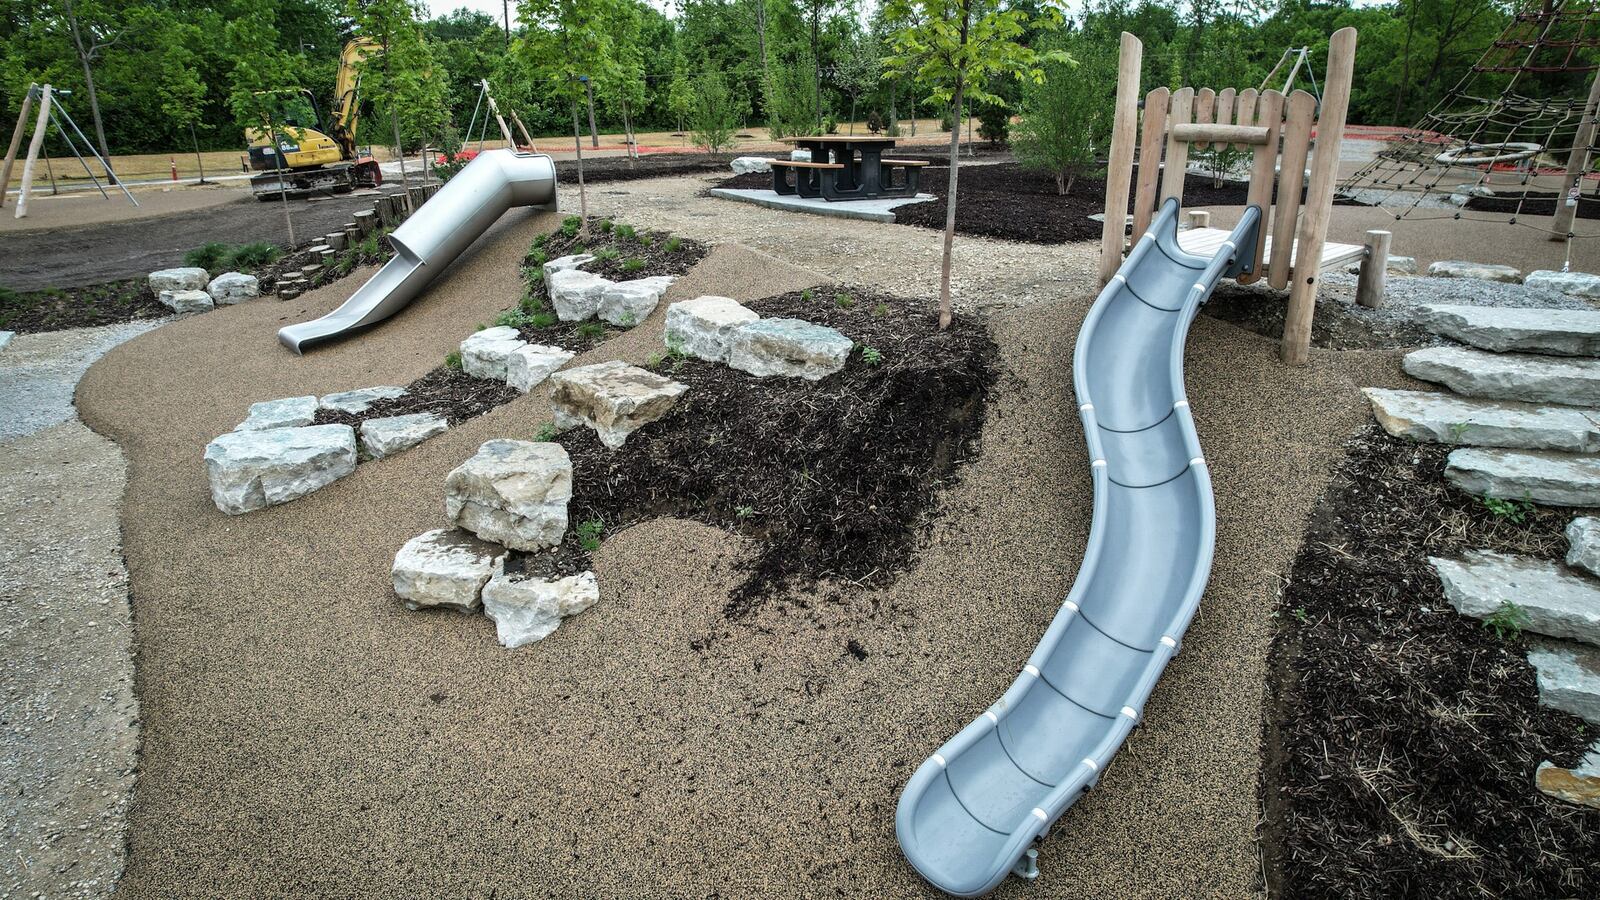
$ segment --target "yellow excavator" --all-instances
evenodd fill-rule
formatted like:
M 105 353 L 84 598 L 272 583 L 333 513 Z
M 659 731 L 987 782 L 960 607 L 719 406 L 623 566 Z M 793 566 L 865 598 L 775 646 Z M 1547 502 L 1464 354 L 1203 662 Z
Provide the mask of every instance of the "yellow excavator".
M 380 44 L 368 38 L 356 38 L 345 44 L 340 57 L 333 101 L 326 124 L 322 121 L 313 94 L 307 90 L 285 92 L 275 105 L 277 112 L 272 121 L 246 131 L 250 168 L 262 173 L 251 178 L 252 191 L 259 200 L 278 199 L 285 191 L 291 196 L 350 192 L 359 187 L 374 187 L 381 183 L 382 177 L 378 164 L 370 155 L 359 154 L 354 139 L 359 113 L 359 64 L 369 56 L 382 50 Z

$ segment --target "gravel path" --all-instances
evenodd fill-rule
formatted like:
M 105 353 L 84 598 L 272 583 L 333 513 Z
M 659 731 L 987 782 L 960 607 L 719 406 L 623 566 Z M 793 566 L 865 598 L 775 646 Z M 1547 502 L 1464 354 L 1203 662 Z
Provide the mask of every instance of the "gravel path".
M 0 441 L 7 441 L 74 418 L 73 396 L 77 383 L 86 369 L 110 349 L 169 320 L 157 319 L 136 321 L 101 327 L 17 335 L 0 356 Z

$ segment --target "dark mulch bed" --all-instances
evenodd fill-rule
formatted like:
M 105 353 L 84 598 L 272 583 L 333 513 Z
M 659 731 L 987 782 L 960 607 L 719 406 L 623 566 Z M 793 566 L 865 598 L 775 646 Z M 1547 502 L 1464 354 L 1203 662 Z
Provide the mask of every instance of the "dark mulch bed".
M 1451 486 L 1442 477 L 1448 448 L 1394 440 L 1374 426 L 1351 441 L 1349 456 L 1315 512 L 1279 607 L 1280 629 L 1271 653 L 1271 699 L 1262 786 L 1265 813 L 1264 856 L 1273 896 L 1288 898 L 1556 898 L 1600 895 L 1600 813 L 1548 799 L 1533 787 L 1534 770 L 1542 760 L 1576 765 L 1592 738 L 1578 718 L 1541 708 L 1522 638 L 1501 638 L 1477 621 L 1454 613 L 1427 559 L 1481 548 L 1556 560 L 1566 551 L 1562 530 L 1574 512 L 1527 508 L 1516 522 Z
M 727 172 L 734 154 L 713 154 L 696 152 L 643 154 L 638 160 L 631 161 L 623 157 L 586 157 L 583 163 L 585 184 L 597 184 L 650 178 Z M 577 181 L 577 164 L 575 160 L 563 160 L 556 163 L 558 181 L 564 185 L 575 185 Z M 550 149 L 571 149 L 570 140 L 564 148 L 552 143 Z
M 738 620 L 787 587 L 829 579 L 871 586 L 885 584 L 908 565 L 942 490 L 958 476 L 958 466 L 976 452 L 988 392 L 995 377 L 997 349 L 980 321 L 963 316 L 941 333 L 927 303 L 851 287 L 842 306 L 833 291 L 790 293 L 747 304 L 762 315 L 800 318 L 837 328 L 858 344 L 844 370 L 819 382 L 788 378 L 757 378 L 719 364 L 693 359 L 662 359 L 652 367 L 690 387 L 666 417 L 635 432 L 620 451 L 608 451 L 587 427 L 558 436 L 574 461 L 574 495 L 568 512 L 573 525 L 559 554 L 514 554 L 507 567 L 514 571 L 569 572 L 588 567 L 587 551 L 601 536 L 661 515 L 690 518 L 749 536 L 758 546 L 724 611 Z
M 519 391 L 501 382 L 475 378 L 450 365 L 441 365 L 408 385 L 406 395 L 390 400 L 379 400 L 362 413 L 353 414 L 324 410 L 318 411 L 314 424 L 347 424 L 358 427 L 361 422 L 369 419 L 418 413 L 432 413 L 443 416 L 454 426 L 521 396 Z
M 1470 197 L 1465 205 L 1468 210 L 1531 216 L 1554 216 L 1559 196 L 1553 192 L 1529 191 L 1525 193 L 1512 193 L 1491 197 Z M 1582 194 L 1579 199 L 1576 217 L 1583 219 L 1600 219 L 1600 198 L 1592 194 Z
M 0 288 L 0 330 L 30 333 L 106 325 L 169 315 L 173 312 L 157 300 L 144 278 L 136 278 L 70 288 L 53 288 L 39 291 L 13 292 Z
M 1105 181 L 1099 178 L 1078 178 L 1067 195 L 1058 195 L 1052 176 L 1031 171 L 1012 161 L 961 168 L 959 176 L 956 230 L 962 234 L 1044 244 L 1100 240 L 1101 224 L 1087 217 L 1104 211 Z M 921 191 L 935 196 L 937 200 L 895 208 L 896 223 L 940 230 L 945 226 L 948 167 L 936 164 L 923 168 Z M 1217 189 L 1209 177 L 1190 175 L 1185 182 L 1184 205 L 1188 207 L 1244 205 L 1249 186 L 1230 182 Z M 727 178 L 718 187 L 771 188 L 770 175 L 754 174 Z M 946 161 L 948 156 L 909 150 L 896 158 Z

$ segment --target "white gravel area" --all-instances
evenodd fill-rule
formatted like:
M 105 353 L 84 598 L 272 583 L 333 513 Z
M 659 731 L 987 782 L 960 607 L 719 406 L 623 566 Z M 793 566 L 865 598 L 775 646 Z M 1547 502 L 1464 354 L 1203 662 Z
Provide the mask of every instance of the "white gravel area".
M 7 441 L 74 418 L 72 403 L 77 382 L 92 363 L 118 344 L 159 326 L 168 319 L 149 319 L 98 327 L 17 335 L 0 356 L 0 441 Z

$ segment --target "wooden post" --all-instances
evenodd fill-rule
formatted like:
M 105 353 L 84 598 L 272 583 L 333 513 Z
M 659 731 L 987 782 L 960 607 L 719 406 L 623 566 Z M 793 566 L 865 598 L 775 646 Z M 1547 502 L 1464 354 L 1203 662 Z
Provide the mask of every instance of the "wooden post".
M 14 162 L 21 143 L 21 139 L 26 129 L 26 122 L 32 107 L 32 85 L 25 95 L 3 164 L 0 168 L 0 209 L 4 206 Z
M 1121 38 L 1117 89 L 1112 139 L 1107 171 L 1105 204 L 1099 271 L 1099 285 L 1106 285 L 1122 264 L 1138 115 L 1139 86 L 1142 60 L 1142 43 L 1132 34 L 1123 31 Z
M 33 133 L 24 163 L 21 183 L 14 218 L 20 219 L 26 216 L 28 199 L 30 194 L 34 167 L 46 134 L 52 94 L 52 87 L 47 83 L 42 88 L 38 112 Z
M 1143 114 L 1144 118 L 1139 151 L 1139 173 L 1135 191 L 1134 222 L 1130 240 L 1138 241 L 1147 229 L 1156 207 L 1156 191 L 1159 179 L 1170 97 L 1170 90 L 1163 85 L 1146 94 Z
M 1386 286 L 1387 264 L 1391 246 L 1392 233 L 1386 230 L 1368 230 L 1366 243 L 1367 253 L 1360 266 L 1356 296 L 1356 302 L 1363 307 L 1376 308 L 1382 305 Z
M 1169 116 L 1168 137 L 1165 149 L 1164 166 L 1161 183 L 1160 203 L 1165 203 L 1168 199 L 1177 198 L 1181 207 L 1186 174 L 1189 150 L 1189 144 L 1172 136 L 1171 129 L 1192 122 L 1196 91 L 1191 87 L 1184 87 L 1173 94 Z
M 1199 229 L 1209 227 L 1209 211 L 1203 210 L 1189 210 L 1187 213 L 1190 229 Z
M 1565 177 L 1562 183 L 1563 192 L 1569 192 L 1573 202 L 1568 206 L 1566 195 L 1558 196 L 1552 232 L 1550 239 L 1554 241 L 1565 241 L 1571 231 L 1577 208 L 1577 197 L 1583 176 L 1587 171 L 1590 159 L 1590 150 L 1596 139 L 1597 118 L 1600 114 L 1600 72 L 1596 72 L 1568 159 Z
M 1321 116 L 1318 123 L 1317 138 L 1305 208 L 1295 252 L 1301 264 L 1294 270 L 1280 353 L 1282 360 L 1290 366 L 1304 365 L 1309 359 L 1311 327 L 1320 270 L 1321 255 L 1327 235 L 1342 140 L 1351 90 L 1356 42 L 1356 29 L 1346 26 L 1331 37 Z M 1274 253 L 1289 254 L 1291 248 L 1278 246 Z

